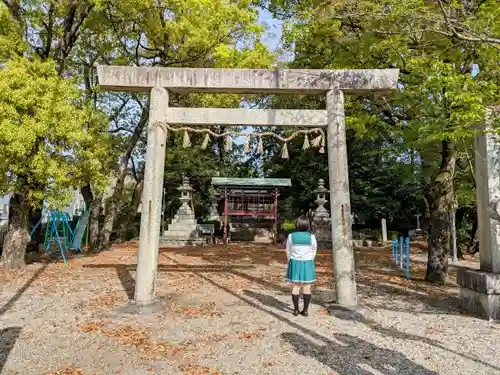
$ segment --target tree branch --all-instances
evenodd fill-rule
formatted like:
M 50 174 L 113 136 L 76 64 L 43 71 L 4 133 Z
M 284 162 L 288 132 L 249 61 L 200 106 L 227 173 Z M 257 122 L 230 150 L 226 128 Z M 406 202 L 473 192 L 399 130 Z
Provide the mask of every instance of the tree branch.
M 131 98 L 130 97 L 126 97 L 125 100 L 122 101 L 122 103 L 119 108 L 115 109 L 115 111 L 109 116 L 109 120 L 111 121 L 115 121 L 125 107 L 127 105 Z
M 117 126 L 115 129 L 112 129 L 108 130 L 108 132 L 113 134 L 121 131 L 131 133 L 135 132 L 134 131 L 126 128 Z
M 133 157 L 131 157 L 130 162 L 131 160 L 132 169 L 131 167 L 132 173 L 132 174 L 137 184 L 139 182 L 139 178 L 136 167 L 135 162 Z
M 475 42 L 485 42 L 491 44 L 500 44 L 500 39 L 487 37 L 477 36 L 473 37 L 469 37 L 457 31 L 456 27 L 453 25 L 445 8 L 442 0 L 438 0 L 439 5 L 445 21 L 445 23 L 452 36 L 456 37 L 456 38 L 464 41 Z M 465 28 L 461 27 L 463 31 L 472 34 L 471 30 L 466 30 Z
M 17 22 L 21 23 L 22 19 L 21 15 L 22 11 L 21 5 L 19 0 L 3 0 L 4 3 L 7 7 L 8 8 L 12 18 L 16 20 Z
M 47 33 L 43 49 L 42 50 L 43 54 L 43 58 L 47 59 L 50 55 L 50 53 L 52 45 L 53 34 L 54 18 L 54 11 L 55 3 L 53 2 L 52 1 L 48 12 L 48 24 L 44 22 L 43 23 L 44 26 L 47 32 Z
M 56 56 L 58 64 L 58 72 L 60 75 L 64 71 L 65 65 L 65 61 L 78 37 L 80 28 L 83 23 L 88 16 L 95 5 L 93 1 L 91 1 L 86 5 L 84 5 L 83 10 L 78 14 L 78 8 L 80 4 L 80 0 L 70 0 L 68 4 L 67 12 L 63 22 L 63 31 L 58 44 L 58 50 Z
M 481 35 L 460 24 L 458 21 L 452 20 L 444 7 L 443 0 L 438 0 L 443 18 L 439 18 L 416 15 L 412 17 L 415 20 L 424 21 L 428 24 L 421 29 L 416 31 L 426 32 L 438 34 L 450 38 L 455 38 L 462 41 L 477 43 L 486 43 L 497 49 L 500 49 L 500 38 L 492 36 Z M 345 13 L 347 14 L 335 15 L 330 15 L 324 19 L 346 20 L 352 22 L 352 19 L 357 18 L 379 18 L 388 17 L 390 13 Z M 410 32 L 402 32 L 377 29 L 373 31 L 383 35 L 410 35 Z M 447 30 L 442 30 L 436 27 L 438 25 L 445 25 Z

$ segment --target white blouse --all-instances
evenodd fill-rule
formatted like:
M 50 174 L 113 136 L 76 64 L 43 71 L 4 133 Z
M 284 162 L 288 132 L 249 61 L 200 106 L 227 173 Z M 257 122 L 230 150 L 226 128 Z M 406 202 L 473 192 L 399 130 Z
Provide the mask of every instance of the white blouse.
M 314 235 L 309 233 L 299 232 L 296 232 L 289 234 L 286 244 L 287 258 L 289 261 L 290 259 L 297 260 L 314 260 L 317 252 L 317 241 Z M 297 235 L 302 237 L 307 233 L 310 237 L 310 244 L 304 244 L 305 241 L 295 241 L 300 243 L 298 244 L 294 244 L 294 236 L 297 240 Z M 300 239 L 303 240 L 303 238 Z

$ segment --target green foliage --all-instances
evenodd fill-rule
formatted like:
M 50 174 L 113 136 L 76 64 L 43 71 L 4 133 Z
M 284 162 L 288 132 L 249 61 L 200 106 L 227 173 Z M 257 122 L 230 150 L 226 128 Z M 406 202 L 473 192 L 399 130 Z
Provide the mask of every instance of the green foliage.
M 8 62 L 0 72 L 0 111 L 3 115 L 0 119 L 0 160 L 0 175 L 5 177 L 0 184 L 0 195 L 10 192 L 21 193 L 28 198 L 30 203 L 36 208 L 45 197 L 56 203 L 64 201 L 70 188 L 77 188 L 84 177 L 88 177 L 99 186 L 105 181 L 106 161 L 109 157 L 109 151 L 102 142 L 96 144 L 96 137 L 106 138 L 103 132 L 105 124 L 104 119 L 81 101 L 81 93 L 71 81 L 62 78 L 56 73 L 54 61 L 45 62 L 23 58 L 17 58 Z
M 26 46 L 22 40 L 20 28 L 16 24 L 11 18 L 8 9 L 4 4 L 0 4 L 0 63 L 9 59 L 16 55 L 20 54 L 25 50 Z
M 296 225 L 294 221 L 292 220 L 285 220 L 282 225 L 282 229 L 286 230 L 287 231 L 293 231 L 295 229 Z
M 312 0 L 299 1 L 273 0 L 263 2 L 275 15 L 285 21 L 283 40 L 285 47 L 294 48 L 295 58 L 288 66 L 295 68 L 401 68 L 400 80 L 401 88 L 388 99 L 376 97 L 346 98 L 347 125 L 353 131 L 349 143 L 350 184 L 353 207 L 379 215 L 387 215 L 387 211 L 411 218 L 412 211 L 421 208 L 421 191 L 440 166 L 440 150 L 442 141 L 452 142 L 459 158 L 456 183 L 457 193 L 460 204 L 471 204 L 474 194 L 470 171 L 473 162 L 472 137 L 476 123 L 483 119 L 486 106 L 499 101 L 498 73 L 500 38 L 500 9 L 496 1 L 471 2 L 456 1 L 442 2 L 428 2 L 420 0 L 375 2 L 371 0 L 323 2 Z M 478 65 L 480 73 L 472 78 L 471 73 L 473 63 Z M 406 204 L 391 205 L 393 197 Z M 325 108 L 319 99 L 315 108 Z M 383 171 L 387 171 L 391 178 L 384 178 Z M 325 173 L 319 169 L 318 176 Z M 412 207 L 404 207 L 410 202 Z
M 128 0 L 120 1 L 108 0 L 75 2 L 47 0 L 38 0 L 34 2 L 20 1 L 22 12 L 16 12 L 15 8 L 8 9 L 2 6 L 0 18 L 9 20 L 9 33 L 13 30 L 26 37 L 26 55 L 54 60 L 59 73 L 85 87 L 85 100 L 104 111 L 109 117 L 109 135 L 102 137 L 102 128 L 88 128 L 79 143 L 87 145 L 72 150 L 71 155 L 78 163 L 73 166 L 98 191 L 106 187 L 107 179 L 102 178 L 102 173 L 115 174 L 110 169 L 118 170 L 119 156 L 123 157 L 138 179 L 142 178 L 146 142 L 144 128 L 147 119 L 148 95 L 120 93 L 104 93 L 96 86 L 95 65 L 102 64 L 149 66 L 216 67 L 268 67 L 275 58 L 260 41 L 263 28 L 257 21 L 258 13 L 250 0 L 186 0 L 146 1 Z M 204 187 L 217 170 L 226 173 L 243 173 L 235 158 L 239 150 L 227 153 L 215 143 L 211 149 L 204 152 L 182 149 L 179 141 L 170 143 L 167 153 L 166 171 L 175 171 L 174 175 L 167 173 L 168 205 L 176 200 L 176 192 L 172 186 L 180 182 L 181 174 L 200 174 L 200 178 L 193 177 L 198 188 Z M 236 95 L 180 95 L 172 94 L 169 101 L 172 106 L 236 107 L 242 98 Z M 2 22 L 0 34 L 0 56 L 2 56 L 2 35 L 7 33 L 7 24 Z M 130 202 L 131 197 L 124 194 L 121 198 Z M 207 205 L 201 201 L 196 207 Z M 66 161 L 67 155 L 61 158 Z M 64 167 L 60 171 L 64 175 Z

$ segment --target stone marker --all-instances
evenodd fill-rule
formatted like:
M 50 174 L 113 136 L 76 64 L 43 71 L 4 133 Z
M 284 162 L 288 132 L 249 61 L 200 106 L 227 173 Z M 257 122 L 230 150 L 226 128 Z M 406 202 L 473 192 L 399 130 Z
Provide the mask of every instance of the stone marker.
M 479 234 L 480 262 L 480 271 L 464 269 L 459 269 L 457 276 L 457 281 L 460 286 L 459 298 L 462 305 L 469 310 L 487 319 L 500 320 L 500 136 L 493 129 L 493 119 L 499 116 L 500 107 L 487 110 L 484 124 L 475 138 L 476 195 Z
M 387 242 L 387 226 L 386 219 L 381 219 L 382 237 L 382 241 L 383 243 Z
M 421 230 L 420 223 L 420 217 L 423 215 L 419 214 L 415 214 L 417 215 L 413 215 L 416 217 L 417 221 L 417 225 L 416 230 L 419 231 Z
M 362 94 L 376 91 L 384 93 L 396 89 L 399 69 L 350 70 L 234 69 L 178 68 L 113 66 L 97 66 L 99 85 L 108 91 L 151 92 L 150 116 L 142 206 L 141 223 L 135 297 L 136 302 L 145 303 L 153 301 L 155 296 L 155 283 L 161 215 L 161 196 L 164 172 L 165 146 L 167 129 L 163 124 L 173 123 L 197 125 L 224 124 L 231 122 L 267 126 L 326 126 L 327 130 L 331 217 L 333 222 L 332 229 L 332 246 L 336 279 L 337 303 L 345 307 L 351 307 L 357 304 L 352 236 L 344 110 L 344 93 Z M 247 109 L 192 109 L 168 109 L 168 91 L 183 93 L 191 92 L 255 94 L 275 94 L 290 93 L 327 95 L 326 118 L 325 111 L 302 111 Z

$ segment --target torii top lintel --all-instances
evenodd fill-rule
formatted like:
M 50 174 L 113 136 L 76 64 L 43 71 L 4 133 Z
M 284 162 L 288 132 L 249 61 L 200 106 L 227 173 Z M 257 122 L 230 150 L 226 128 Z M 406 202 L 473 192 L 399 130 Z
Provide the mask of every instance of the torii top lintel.
M 141 67 L 121 66 L 97 66 L 100 87 L 112 91 L 145 92 L 156 86 L 164 87 L 172 92 L 197 92 L 253 94 L 251 93 L 274 94 L 298 93 L 307 94 L 321 94 L 332 89 L 337 89 L 352 94 L 376 91 L 386 92 L 396 88 L 399 74 L 399 69 L 336 70 L 302 69 L 278 69 L 274 70 L 260 69 L 224 69 L 190 68 Z

